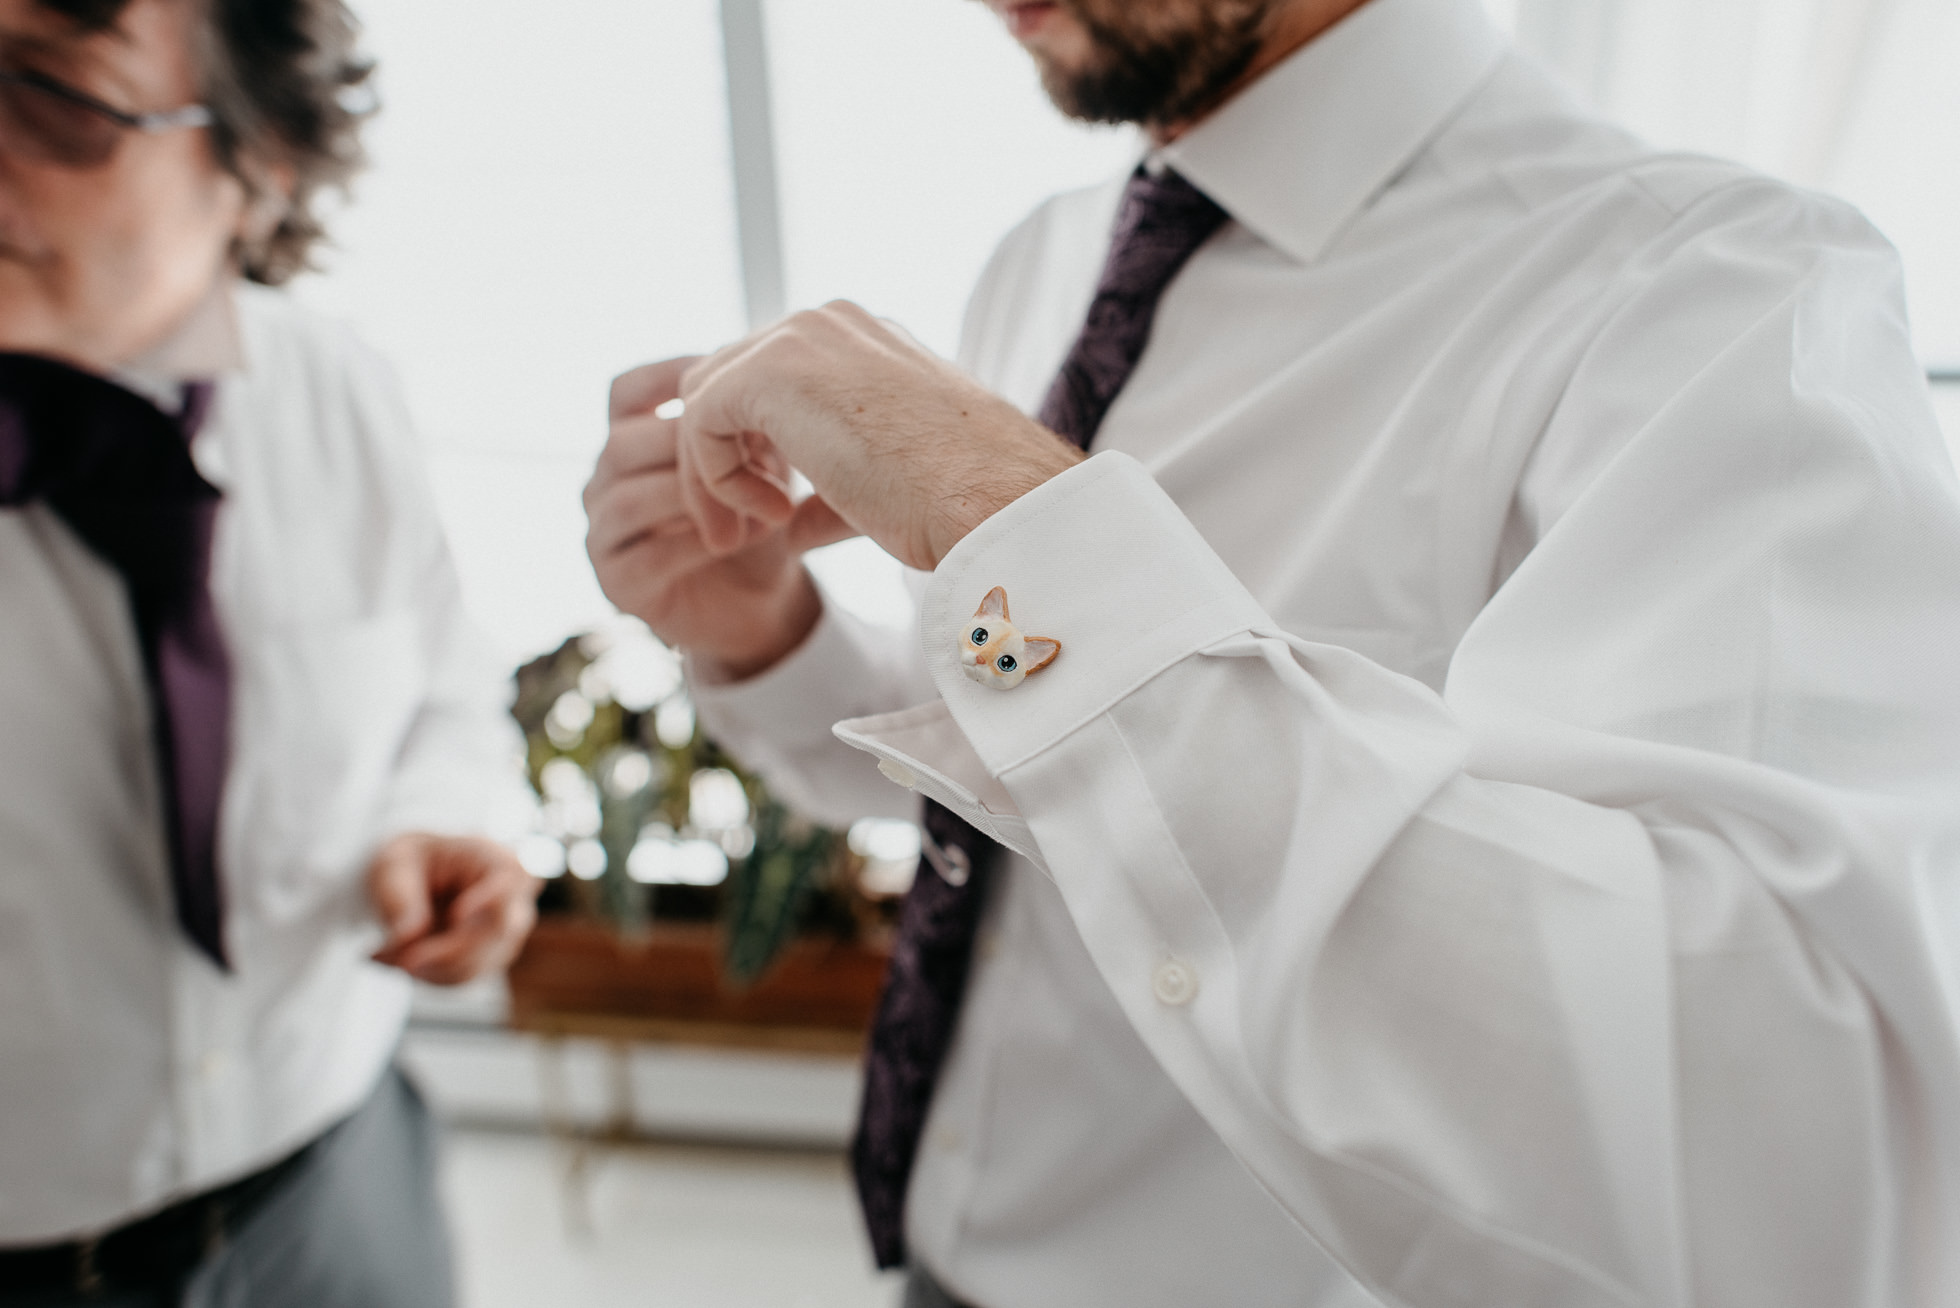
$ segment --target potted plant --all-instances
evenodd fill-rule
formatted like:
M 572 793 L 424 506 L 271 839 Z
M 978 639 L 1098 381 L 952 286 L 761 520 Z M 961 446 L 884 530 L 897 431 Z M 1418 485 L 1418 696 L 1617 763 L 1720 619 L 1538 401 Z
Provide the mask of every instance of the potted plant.
M 917 844 L 898 824 L 862 824 L 847 836 L 802 820 L 771 795 L 762 781 L 700 733 L 675 656 L 639 624 L 626 622 L 576 638 L 519 669 L 513 713 L 527 735 L 529 773 L 542 801 L 544 829 L 522 851 L 531 870 L 547 877 L 538 928 L 510 971 L 512 1024 L 534 1030 L 790 1047 L 845 1048 L 862 1041 L 881 986 L 896 903 Z

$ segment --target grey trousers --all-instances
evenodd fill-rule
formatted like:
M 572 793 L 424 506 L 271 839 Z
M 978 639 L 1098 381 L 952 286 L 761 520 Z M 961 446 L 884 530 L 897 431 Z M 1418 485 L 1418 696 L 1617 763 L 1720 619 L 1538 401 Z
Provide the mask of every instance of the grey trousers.
M 901 1308 L 965 1308 L 953 1299 L 924 1270 L 914 1267 L 909 1269 Z
M 436 1187 L 437 1128 L 419 1094 L 398 1070 L 390 1069 L 366 1104 L 323 1136 L 297 1168 L 222 1249 L 197 1268 L 182 1293 L 152 1292 L 14 1297 L 0 1286 L 0 1308 L 453 1308 L 454 1292 L 448 1235 Z

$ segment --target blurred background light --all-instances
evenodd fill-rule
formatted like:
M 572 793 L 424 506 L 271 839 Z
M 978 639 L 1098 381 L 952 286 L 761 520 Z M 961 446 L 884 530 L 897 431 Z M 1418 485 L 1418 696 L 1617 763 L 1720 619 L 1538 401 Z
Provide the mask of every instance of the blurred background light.
M 567 867 L 574 877 L 588 881 L 595 880 L 603 875 L 608 865 L 608 856 L 602 844 L 596 839 L 587 838 L 575 841 L 567 850 Z
M 520 837 L 514 845 L 519 861 L 531 875 L 542 879 L 553 879 L 563 875 L 566 870 L 566 849 L 561 841 L 545 834 L 531 834 Z
M 721 884 L 728 875 L 728 855 L 717 843 L 702 839 L 679 840 L 657 834 L 644 834 L 627 856 L 627 874 L 636 882 L 653 885 L 670 884 L 708 887 Z
M 711 832 L 733 829 L 744 823 L 749 815 L 749 804 L 743 785 L 733 772 L 723 768 L 703 768 L 694 772 L 689 779 L 689 824 L 699 830 Z
M 894 896 L 904 894 L 910 887 L 921 851 L 922 841 L 919 827 L 912 822 L 894 819 L 865 818 L 852 825 L 846 838 L 850 849 L 865 861 L 859 882 L 868 894 Z
M 693 737 L 696 724 L 695 712 L 691 701 L 684 692 L 677 692 L 659 705 L 655 718 L 655 731 L 657 739 L 668 748 L 677 749 L 684 747 Z

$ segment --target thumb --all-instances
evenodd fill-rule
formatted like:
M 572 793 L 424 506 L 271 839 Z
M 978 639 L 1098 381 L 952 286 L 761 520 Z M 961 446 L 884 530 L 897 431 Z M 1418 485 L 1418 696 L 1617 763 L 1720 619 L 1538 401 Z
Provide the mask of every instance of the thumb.
M 793 551 L 800 553 L 862 534 L 820 496 L 811 495 L 797 505 L 786 527 L 787 542 Z
M 420 936 L 428 930 L 433 917 L 428 872 L 428 852 L 424 843 L 410 835 L 389 842 L 376 856 L 369 869 L 367 881 L 370 901 L 392 945 Z

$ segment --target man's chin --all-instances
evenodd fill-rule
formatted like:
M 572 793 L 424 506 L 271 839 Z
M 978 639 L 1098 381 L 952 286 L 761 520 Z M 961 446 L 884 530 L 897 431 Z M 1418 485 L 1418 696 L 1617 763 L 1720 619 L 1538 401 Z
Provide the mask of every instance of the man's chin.
M 1060 6 L 1051 4 L 1040 6 L 1038 15 L 1025 22 L 1018 18 L 1026 9 L 1012 9 L 1005 17 L 1010 32 L 1039 65 L 1046 78 L 1052 68 L 1059 77 L 1077 75 L 1093 63 L 1096 53 L 1093 40 L 1088 30 L 1076 16 Z
M 1055 0 L 1010 0 L 1001 16 L 1009 31 L 1018 40 L 1027 43 L 1043 39 L 1057 24 L 1072 21 L 1072 16 L 1066 13 Z

